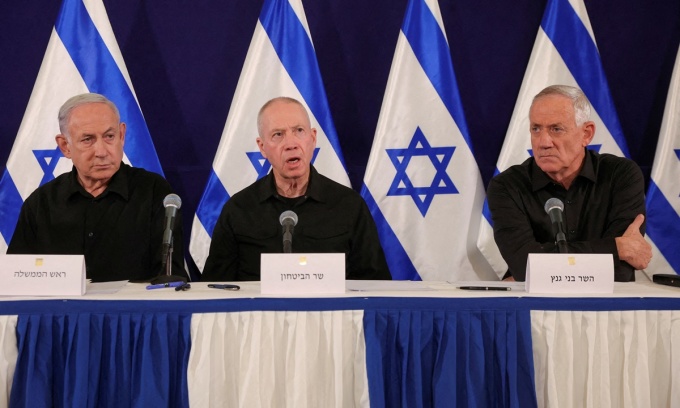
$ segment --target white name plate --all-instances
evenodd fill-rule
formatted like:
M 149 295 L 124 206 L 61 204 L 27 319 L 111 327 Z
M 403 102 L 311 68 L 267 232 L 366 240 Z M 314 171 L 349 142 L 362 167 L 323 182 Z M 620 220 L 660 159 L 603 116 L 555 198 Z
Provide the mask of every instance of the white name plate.
M 19 296 L 79 296 L 85 294 L 86 288 L 86 275 L 84 255 L 0 255 L 0 295 Z
M 345 293 L 345 253 L 294 253 L 292 254 L 261 254 L 261 293 L 276 295 L 337 294 Z
M 526 273 L 526 292 L 531 293 L 562 294 L 598 294 L 613 293 L 614 283 L 613 254 L 529 254 Z

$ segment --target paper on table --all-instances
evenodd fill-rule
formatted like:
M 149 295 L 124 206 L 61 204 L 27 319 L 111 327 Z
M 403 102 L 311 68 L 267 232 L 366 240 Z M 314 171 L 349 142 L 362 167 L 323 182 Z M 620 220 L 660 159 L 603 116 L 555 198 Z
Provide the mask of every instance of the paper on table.
M 346 281 L 346 289 L 352 291 L 425 291 L 434 290 L 421 281 L 380 281 L 376 280 L 372 281 L 368 280 L 350 280 Z
M 125 280 L 123 281 L 101 282 L 91 283 L 93 282 L 88 282 L 86 288 L 86 294 L 112 294 L 116 293 L 122 289 L 129 281 Z

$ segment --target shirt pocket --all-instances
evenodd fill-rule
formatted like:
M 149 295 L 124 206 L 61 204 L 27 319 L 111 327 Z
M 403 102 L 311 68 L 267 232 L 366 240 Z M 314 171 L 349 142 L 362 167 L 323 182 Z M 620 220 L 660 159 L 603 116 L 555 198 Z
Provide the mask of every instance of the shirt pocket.
M 306 242 L 314 248 L 312 252 L 349 252 L 350 246 L 350 226 L 346 224 L 336 223 L 331 222 L 304 226 L 304 229 L 301 228 L 299 232 L 305 239 Z
M 253 225 L 248 228 L 244 228 L 234 234 L 238 242 L 258 246 L 264 246 L 266 242 L 271 241 L 281 234 L 280 229 L 275 226 L 270 225 L 266 226 L 259 226 Z

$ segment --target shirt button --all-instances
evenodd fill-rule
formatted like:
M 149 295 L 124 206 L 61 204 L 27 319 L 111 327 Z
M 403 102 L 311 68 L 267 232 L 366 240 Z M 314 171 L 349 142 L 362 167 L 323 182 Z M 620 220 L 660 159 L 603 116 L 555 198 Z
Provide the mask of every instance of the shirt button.
M 567 200 L 566 203 L 568 204 L 572 204 L 572 201 L 571 200 Z
M 92 238 L 94 234 L 93 232 L 89 232 L 88 235 L 89 238 Z
M 575 230 L 571 230 L 570 233 L 571 235 L 572 233 L 572 235 L 576 233 L 576 231 Z

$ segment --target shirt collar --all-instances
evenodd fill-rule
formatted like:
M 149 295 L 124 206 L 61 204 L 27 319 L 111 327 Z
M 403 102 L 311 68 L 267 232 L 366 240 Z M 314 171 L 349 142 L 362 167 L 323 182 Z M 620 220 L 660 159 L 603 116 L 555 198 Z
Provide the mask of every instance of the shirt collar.
M 312 164 L 310 167 L 310 174 L 307 188 L 305 196 L 320 202 L 323 202 L 323 190 L 322 186 L 319 182 L 320 176 Z M 280 197 L 276 189 L 276 185 L 273 171 L 270 171 L 263 183 L 261 183 L 257 188 L 257 193 L 258 201 L 261 202 L 265 201 L 271 197 Z
M 555 183 L 547 174 L 540 169 L 536 163 L 533 157 L 528 160 L 530 160 L 531 179 L 532 191 L 535 192 L 544 188 L 548 185 Z M 575 179 L 582 177 L 593 182 L 595 182 L 597 178 L 596 170 L 594 164 L 597 160 L 599 154 L 589 149 L 585 148 L 584 164 L 580 172 Z
M 113 175 L 105 191 L 99 196 L 96 198 L 103 197 L 111 192 L 117 194 L 127 201 L 129 197 L 129 186 L 128 181 L 130 166 L 122 162 L 119 170 Z M 78 193 L 90 198 L 92 195 L 85 190 L 78 180 L 78 174 L 77 169 L 73 166 L 69 179 L 66 192 L 68 197 L 70 197 L 74 194 Z

